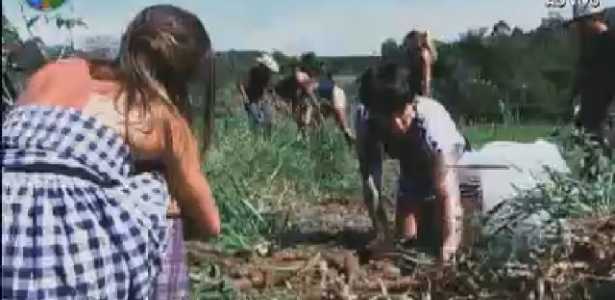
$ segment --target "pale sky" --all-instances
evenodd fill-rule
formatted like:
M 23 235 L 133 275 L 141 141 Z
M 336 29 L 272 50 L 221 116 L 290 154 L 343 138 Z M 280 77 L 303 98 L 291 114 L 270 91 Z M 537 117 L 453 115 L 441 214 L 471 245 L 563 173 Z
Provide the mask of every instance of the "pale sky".
M 545 4 L 548 0 L 330 0 L 179 0 L 169 1 L 147 0 L 70 0 L 68 5 L 50 14 L 59 13 L 66 17 L 82 17 L 88 25 L 88 29 L 76 29 L 74 35 L 77 46 L 86 36 L 103 35 L 119 37 L 126 25 L 139 10 L 152 4 L 171 3 L 196 13 L 204 23 L 212 38 L 215 50 L 240 49 L 269 50 L 278 49 L 286 53 L 295 55 L 307 51 L 314 51 L 320 55 L 355 55 L 375 53 L 379 50 L 381 42 L 390 36 L 398 40 L 407 32 L 414 28 L 428 30 L 434 38 L 442 40 L 454 39 L 469 28 L 490 26 L 500 19 L 526 30 L 537 27 L 548 12 Z M 69 39 L 67 31 L 55 29 L 51 26 L 36 26 L 33 30 L 34 34 L 41 36 L 47 44 L 57 44 Z M 19 28 L 22 36 L 27 36 L 19 4 L 22 0 L 2 1 L 6 16 Z M 600 0 L 603 7 L 615 6 L 615 0 Z M 37 12 L 26 6 L 24 12 L 27 17 L 35 16 Z M 567 8 L 562 14 L 567 17 L 571 14 Z

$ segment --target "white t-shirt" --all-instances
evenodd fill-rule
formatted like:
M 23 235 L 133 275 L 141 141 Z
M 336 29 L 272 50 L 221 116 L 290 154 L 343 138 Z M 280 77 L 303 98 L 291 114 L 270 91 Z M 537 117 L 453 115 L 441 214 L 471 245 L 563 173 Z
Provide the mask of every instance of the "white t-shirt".
M 456 160 L 462 155 L 466 143 L 465 139 L 458 129 L 453 119 L 443 105 L 433 99 L 428 97 L 418 96 L 416 102 L 417 119 L 422 120 L 422 125 L 425 131 L 425 136 L 427 144 L 434 153 L 443 153 L 448 161 L 449 158 Z

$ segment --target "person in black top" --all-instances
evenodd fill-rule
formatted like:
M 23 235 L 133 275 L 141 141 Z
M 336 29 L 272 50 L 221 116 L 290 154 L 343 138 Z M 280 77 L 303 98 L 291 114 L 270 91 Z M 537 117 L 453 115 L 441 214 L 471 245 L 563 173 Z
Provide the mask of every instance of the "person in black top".
M 262 126 L 269 135 L 272 123 L 271 100 L 270 98 L 273 87 L 272 82 L 273 73 L 279 73 L 279 67 L 277 63 L 271 55 L 265 53 L 256 59 L 258 64 L 250 69 L 247 80 L 240 82 L 238 87 L 245 107 L 252 126 L 255 127 Z
M 576 78 L 573 84 L 571 103 L 578 95 L 580 99 L 580 106 L 575 122 L 577 126 L 584 130 L 602 143 L 606 142 L 604 138 L 605 124 L 607 120 L 609 107 L 613 102 L 615 95 L 615 33 L 614 29 L 609 29 L 605 21 L 605 11 L 587 11 L 581 13 L 566 24 L 578 33 L 580 45 L 580 53 L 578 62 Z

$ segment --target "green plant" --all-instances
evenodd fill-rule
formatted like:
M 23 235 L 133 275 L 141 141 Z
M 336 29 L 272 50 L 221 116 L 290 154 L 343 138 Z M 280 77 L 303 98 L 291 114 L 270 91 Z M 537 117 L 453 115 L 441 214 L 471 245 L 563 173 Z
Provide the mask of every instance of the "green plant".
M 216 121 L 216 143 L 209 153 L 205 167 L 208 176 L 211 180 L 214 194 L 218 202 L 223 222 L 223 235 L 217 242 L 228 250 L 237 250 L 270 238 L 284 228 L 285 224 L 283 214 L 279 209 L 297 201 L 316 201 L 329 193 L 337 193 L 353 189 L 357 181 L 354 160 L 354 152 L 346 145 L 342 135 L 329 123 L 322 131 L 311 135 L 306 139 L 300 138 L 293 124 L 288 120 L 279 120 L 270 138 L 265 138 L 250 131 L 243 116 L 232 116 Z
M 577 131 L 571 131 L 561 135 L 557 140 L 571 170 L 568 174 L 549 170 L 550 180 L 540 184 L 534 190 L 520 191 L 518 197 L 505 201 L 492 210 L 485 218 L 485 224 L 497 224 L 496 228 L 489 234 L 488 238 L 491 242 L 489 249 L 506 247 L 521 248 L 525 251 L 532 251 L 540 254 L 548 244 L 563 244 L 567 238 L 569 227 L 568 220 L 591 216 L 595 217 L 606 216 L 615 213 L 615 161 L 606 155 L 603 148 L 587 136 Z M 518 246 L 519 239 L 514 238 L 522 235 L 520 229 L 524 225 L 528 230 L 523 238 L 534 240 Z M 593 162 L 591 166 L 584 165 L 589 161 Z M 499 251 L 490 251 L 494 253 Z

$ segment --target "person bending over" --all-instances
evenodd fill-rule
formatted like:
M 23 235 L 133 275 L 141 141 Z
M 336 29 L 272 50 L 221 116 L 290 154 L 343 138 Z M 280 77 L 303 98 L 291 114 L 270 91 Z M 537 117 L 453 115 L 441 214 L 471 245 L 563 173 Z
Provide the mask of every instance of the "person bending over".
M 387 217 L 382 203 L 379 199 L 381 192 L 380 181 L 382 174 L 382 162 L 383 150 L 391 157 L 399 161 L 401 173 L 398 183 L 398 189 L 396 203 L 396 235 L 407 240 L 415 240 L 421 226 L 431 226 L 428 221 L 437 220 L 437 229 L 442 235 L 442 240 L 439 244 L 439 255 L 443 261 L 448 261 L 457 250 L 461 237 L 461 213 L 460 194 L 457 174 L 453 166 L 461 156 L 465 147 L 465 139 L 444 107 L 433 99 L 421 96 L 413 96 L 413 91 L 407 80 L 409 70 L 394 63 L 384 63 L 362 74 L 360 94 L 363 103 L 359 105 L 356 117 L 357 135 L 357 147 L 364 190 L 364 196 L 376 233 L 376 248 L 392 246 L 393 237 L 387 230 Z M 432 201 L 435 205 L 434 215 L 425 215 L 421 210 Z
M 272 123 L 271 98 L 273 86 L 272 85 L 272 79 L 273 73 L 279 73 L 279 67 L 277 63 L 270 54 L 265 53 L 256 59 L 257 65 L 251 68 L 249 71 L 247 80 L 242 81 L 238 84 L 238 88 L 242 97 L 243 103 L 250 119 L 251 127 L 256 128 L 262 126 L 266 134 L 270 134 Z

